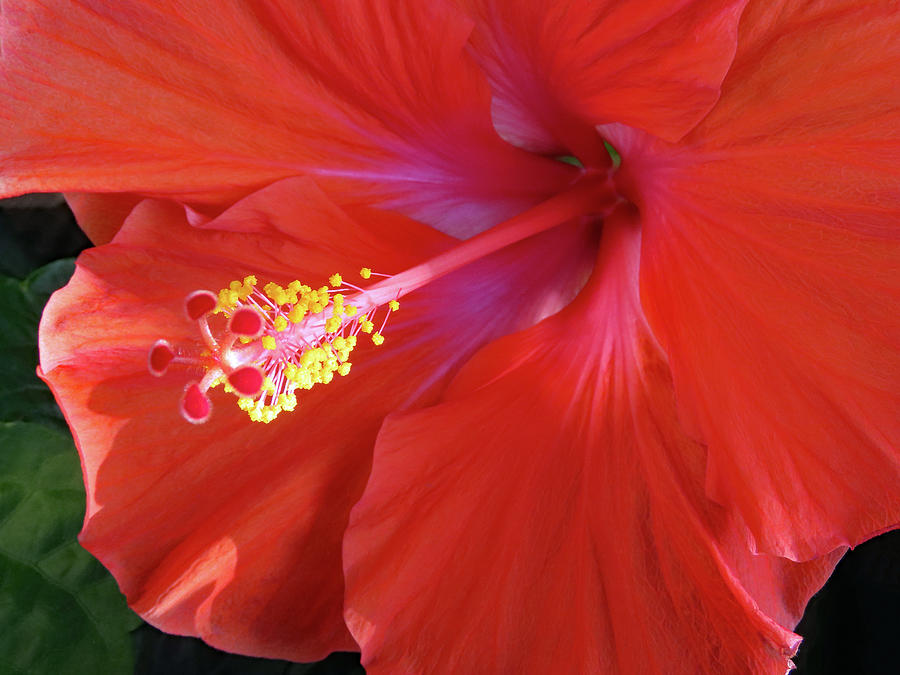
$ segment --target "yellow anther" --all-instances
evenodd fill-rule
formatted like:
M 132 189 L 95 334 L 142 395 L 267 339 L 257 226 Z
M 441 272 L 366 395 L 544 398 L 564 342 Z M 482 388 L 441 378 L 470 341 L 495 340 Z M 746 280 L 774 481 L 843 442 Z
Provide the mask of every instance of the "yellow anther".
M 289 312 L 288 316 L 289 320 L 293 323 L 298 323 L 302 321 L 307 312 L 307 308 L 301 305 L 297 305 Z
M 275 306 L 279 306 L 288 303 L 293 296 L 296 300 L 295 294 L 289 292 L 276 283 L 269 283 L 264 288 L 265 295 L 274 302 Z
M 297 400 L 295 394 L 287 394 L 281 393 L 278 398 L 278 405 L 285 411 L 289 412 L 294 410 L 297 404 Z
M 224 375 L 212 383 L 235 395 L 239 408 L 245 411 L 253 421 L 270 423 L 282 412 L 294 410 L 298 405 L 298 392 L 331 382 L 337 376 L 347 376 L 351 371 L 350 357 L 359 340 L 356 335 L 343 336 L 340 332 L 349 325 L 344 316 L 353 317 L 350 327 L 369 335 L 376 346 L 384 343 L 384 337 L 374 328 L 382 319 L 376 319 L 376 309 L 361 310 L 359 305 L 345 305 L 346 295 L 333 290 L 343 285 L 343 277 L 338 272 L 327 279 L 329 284 L 314 288 L 295 280 L 283 287 L 273 282 L 257 288 L 257 278 L 252 275 L 231 282 L 218 293 L 216 312 L 225 312 L 228 318 L 237 308 L 252 307 L 263 315 L 264 323 L 268 328 L 259 343 L 265 351 L 257 352 L 256 364 L 272 377 L 265 377 L 261 392 L 253 397 L 244 396 L 230 386 Z M 399 300 L 391 300 L 386 308 L 390 313 L 399 309 Z M 359 275 L 368 280 L 374 274 L 370 268 L 362 268 Z M 240 344 L 254 344 L 256 339 L 238 335 Z M 311 314 L 323 314 L 306 325 L 292 327 L 308 320 Z M 237 348 L 237 354 L 249 354 L 249 349 Z M 232 340 L 225 349 L 239 342 Z
M 237 292 L 229 289 L 221 289 L 218 295 L 218 305 L 220 309 L 233 309 L 237 303 L 239 299 Z

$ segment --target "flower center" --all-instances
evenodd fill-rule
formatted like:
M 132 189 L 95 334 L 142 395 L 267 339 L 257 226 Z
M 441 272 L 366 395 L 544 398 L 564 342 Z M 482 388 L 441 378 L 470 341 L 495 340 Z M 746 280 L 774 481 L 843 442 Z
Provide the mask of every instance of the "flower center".
M 187 385 L 181 403 L 181 416 L 193 423 L 202 423 L 208 419 L 213 407 L 206 392 L 220 385 L 237 397 L 237 403 L 253 421 L 270 423 L 282 412 L 293 410 L 297 404 L 296 390 L 330 383 L 335 375 L 346 376 L 351 368 L 350 355 L 361 335 L 367 335 L 376 346 L 384 342 L 383 331 L 392 312 L 400 308 L 396 297 L 388 301 L 383 316 L 377 316 L 383 306 L 372 301 L 366 290 L 344 280 L 339 273 L 329 277 L 329 284 L 315 289 L 296 280 L 284 287 L 270 282 L 260 290 L 255 275 L 233 282 L 217 294 L 204 290 L 195 291 L 185 298 L 185 313 L 197 324 L 203 348 L 197 356 L 176 352 L 167 340 L 158 340 L 149 351 L 148 368 L 153 375 L 161 376 L 173 362 L 205 369 L 204 377 Z M 364 267 L 359 273 L 363 278 L 388 277 Z
M 221 384 L 226 392 L 235 394 L 238 405 L 255 421 L 269 423 L 282 412 L 293 410 L 298 404 L 296 392 L 331 382 L 336 375 L 345 376 L 351 371 L 350 356 L 363 334 L 377 346 L 384 342 L 383 332 L 391 313 L 399 309 L 399 298 L 446 274 L 509 245 L 581 216 L 603 218 L 620 202 L 609 173 L 585 173 L 569 190 L 468 240 L 426 262 L 393 276 L 373 272 L 368 267 L 359 271 L 362 279 L 380 279 L 366 289 L 345 281 L 340 274 L 333 274 L 328 284 L 315 289 L 296 280 L 283 287 L 269 282 L 260 289 L 256 277 L 248 276 L 215 293 L 207 290 L 194 291 L 185 298 L 184 309 L 189 320 L 196 322 L 200 338 L 200 347 L 175 348 L 165 339 L 156 340 L 148 355 L 148 369 L 152 375 L 161 376 L 175 363 L 203 373 L 200 379 L 188 383 L 181 400 L 181 415 L 192 424 L 208 421 L 213 408 L 207 392 Z

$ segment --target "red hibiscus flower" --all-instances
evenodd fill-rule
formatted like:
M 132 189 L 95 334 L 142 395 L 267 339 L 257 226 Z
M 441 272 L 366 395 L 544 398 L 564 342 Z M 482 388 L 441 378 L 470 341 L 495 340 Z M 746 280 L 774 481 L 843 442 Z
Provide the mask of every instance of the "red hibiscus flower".
M 77 436 L 89 497 L 82 542 L 114 573 L 133 608 L 154 625 L 242 653 L 311 660 L 335 649 L 361 649 L 368 672 L 782 673 L 800 639 L 790 631 L 844 550 L 899 522 L 897 259 L 899 16 L 892 2 L 585 2 L 329 3 L 85 2 L 3 4 L 3 193 L 68 189 L 82 225 L 102 246 L 83 255 L 72 283 L 53 297 L 41 325 L 41 367 Z M 325 347 L 335 352 L 331 384 L 301 387 L 302 354 Z M 310 295 L 336 271 L 397 273 L 365 287 L 341 279 Z M 379 347 L 361 321 L 381 322 L 396 301 Z M 341 378 L 349 354 L 336 337 L 358 339 L 352 369 Z M 276 411 L 271 424 L 253 423 L 242 408 Z M 213 385 L 221 379 L 243 395 L 240 405 Z

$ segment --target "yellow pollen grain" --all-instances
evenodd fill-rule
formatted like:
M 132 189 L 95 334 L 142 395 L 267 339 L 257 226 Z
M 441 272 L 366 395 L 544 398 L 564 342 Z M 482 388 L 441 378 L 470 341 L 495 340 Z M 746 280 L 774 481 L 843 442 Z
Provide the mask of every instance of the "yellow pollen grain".
M 288 317 L 291 322 L 296 324 L 302 321 L 307 311 L 307 307 L 301 305 L 297 305 L 289 312 Z
M 325 328 L 326 332 L 330 333 L 334 333 L 340 330 L 341 326 L 341 320 L 337 316 L 333 316 L 325 321 Z
M 360 330 L 365 333 L 371 333 L 374 327 L 374 323 L 367 319 L 362 319 L 360 322 Z
M 355 316 L 357 312 L 357 307 L 352 305 L 348 305 L 344 307 L 344 314 L 349 317 Z
M 375 332 L 371 337 L 373 343 L 377 346 L 381 345 L 384 341 L 384 337 L 378 332 Z
M 399 308 L 399 302 L 396 300 L 391 300 L 388 304 L 389 308 L 393 311 L 397 311 Z
M 348 362 L 344 362 L 338 367 L 337 372 L 342 376 L 346 376 L 350 371 L 352 363 Z
M 275 338 L 269 335 L 266 335 L 261 338 L 262 346 L 267 350 L 276 350 L 276 342 Z
M 372 271 L 370 268 L 365 267 L 360 270 L 359 274 L 360 274 L 361 278 L 365 279 L 369 279 L 371 277 Z
M 280 332 L 285 330 L 288 325 L 288 320 L 283 315 L 279 315 L 279 316 L 275 318 L 273 324 L 276 330 Z
M 329 277 L 329 282 L 331 286 L 337 288 L 342 284 L 342 277 L 338 272 Z

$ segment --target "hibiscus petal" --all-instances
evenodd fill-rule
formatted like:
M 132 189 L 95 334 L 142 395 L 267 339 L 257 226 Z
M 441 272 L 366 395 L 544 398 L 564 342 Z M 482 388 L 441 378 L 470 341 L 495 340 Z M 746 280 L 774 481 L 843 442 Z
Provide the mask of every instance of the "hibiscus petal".
M 703 496 L 704 447 L 687 437 L 678 424 L 669 370 L 643 319 L 636 294 L 640 231 L 623 221 L 608 225 L 597 273 L 573 305 L 530 330 L 497 341 L 477 354 L 452 383 L 442 405 L 390 416 L 379 434 L 370 482 L 351 516 L 345 546 L 348 624 L 361 647 L 368 673 L 508 672 L 513 673 L 783 673 L 799 639 L 790 632 L 810 595 L 822 584 L 838 555 L 803 565 L 750 554 L 726 512 Z
M 577 154 L 585 163 L 596 161 L 591 155 L 604 150 L 597 146 L 593 125 L 615 121 L 641 128 L 673 141 L 681 137 L 696 124 L 717 100 L 722 80 L 734 56 L 737 23 L 746 0 L 720 0 L 713 2 L 659 0 L 624 3 L 613 0 L 577 0 L 512 3 L 493 0 L 460 0 L 477 18 L 472 43 L 493 87 L 495 125 L 503 137 L 531 151 Z
M 196 288 L 218 288 L 249 273 L 284 284 L 296 277 L 313 281 L 368 265 L 379 271 L 397 271 L 445 249 L 453 240 L 399 216 L 369 212 L 365 229 L 349 218 L 306 179 L 286 179 L 247 198 L 201 229 L 187 225 L 184 211 L 170 203 L 147 201 L 138 206 L 111 244 L 83 253 L 71 283 L 51 299 L 41 324 L 41 367 L 72 427 L 82 458 L 89 500 L 81 542 L 112 571 L 133 608 L 149 622 L 169 632 L 201 636 L 212 645 L 234 652 L 305 661 L 318 659 L 331 650 L 356 648 L 344 624 L 341 542 L 351 506 L 362 492 L 371 460 L 371 448 L 382 417 L 393 409 L 432 402 L 453 370 L 483 342 L 533 322 L 565 305 L 585 281 L 597 244 L 588 228 L 564 226 L 473 264 L 405 298 L 388 325 L 383 347 L 359 346 L 351 374 L 306 393 L 293 413 L 284 413 L 270 425 L 252 424 L 230 396 L 212 391 L 213 414 L 206 425 L 189 425 L 178 414 L 178 403 L 189 376 L 173 364 L 158 378 L 147 372 L 148 349 L 161 337 L 176 348 L 189 340 L 195 327 L 183 317 L 183 298 Z
M 3 138 L 0 195 L 59 190 L 135 192 L 223 206 L 255 187 L 293 174 L 312 173 L 340 182 L 346 198 L 372 194 L 458 236 L 468 236 L 547 196 L 572 176 L 573 168 L 526 154 L 501 141 L 491 126 L 488 91 L 480 71 L 462 51 L 472 25 L 461 13 L 439 2 L 321 3 L 271 0 L 249 3 L 224 3 L 208 0 L 146 2 L 93 0 L 36 2 L 6 0 L 0 22 L 3 45 L 0 90 L 0 134 Z
M 900 18 L 895 3 L 815 2 L 811 3 L 758 3 L 743 19 L 740 49 L 718 105 L 680 147 L 667 146 L 620 127 L 603 129 L 623 153 L 626 180 L 640 206 L 646 231 L 641 289 L 649 321 L 669 354 L 682 417 L 695 435 L 709 444 L 708 494 L 742 516 L 758 549 L 803 561 L 843 545 L 854 545 L 900 522 L 900 417 L 900 354 L 897 221 L 900 189 L 900 98 L 896 84 L 900 54 Z
M 99 194 L 70 192 L 65 195 L 67 203 L 74 213 L 79 225 L 95 245 L 109 243 L 133 209 L 143 198 L 138 195 L 127 193 Z

